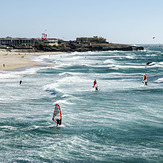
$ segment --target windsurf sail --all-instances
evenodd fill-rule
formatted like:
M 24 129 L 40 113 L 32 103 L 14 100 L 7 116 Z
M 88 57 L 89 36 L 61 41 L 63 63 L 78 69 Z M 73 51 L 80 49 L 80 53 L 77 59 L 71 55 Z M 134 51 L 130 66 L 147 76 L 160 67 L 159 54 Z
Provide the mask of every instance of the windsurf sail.
M 55 107 L 52 120 L 57 123 L 58 123 L 59 120 L 61 124 L 62 119 L 62 116 L 60 106 L 57 104 L 56 103 Z

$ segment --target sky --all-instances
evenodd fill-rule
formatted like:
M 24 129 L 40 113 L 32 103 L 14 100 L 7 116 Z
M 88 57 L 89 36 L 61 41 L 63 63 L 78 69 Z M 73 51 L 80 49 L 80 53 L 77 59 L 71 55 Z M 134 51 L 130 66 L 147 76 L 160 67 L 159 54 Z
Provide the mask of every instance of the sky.
M 16 37 L 37 38 L 41 37 L 42 33 L 47 33 L 49 38 L 57 38 L 65 40 L 74 40 L 78 37 L 88 37 L 97 36 L 106 38 L 108 42 L 116 43 L 131 44 L 163 44 L 163 0 L 0 0 L 0 37 Z

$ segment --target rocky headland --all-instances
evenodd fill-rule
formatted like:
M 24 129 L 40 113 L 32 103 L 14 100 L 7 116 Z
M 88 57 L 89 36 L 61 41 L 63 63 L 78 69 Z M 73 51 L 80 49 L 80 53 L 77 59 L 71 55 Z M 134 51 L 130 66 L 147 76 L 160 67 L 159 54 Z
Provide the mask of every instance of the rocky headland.
M 51 45 L 44 44 L 44 42 L 39 42 L 35 44 L 34 49 L 40 51 L 50 51 L 67 52 L 73 52 L 77 51 L 77 52 L 94 51 L 131 51 L 144 50 L 144 48 L 142 47 L 129 45 L 121 44 L 110 43 L 106 42 L 105 43 L 89 42 L 91 43 L 86 42 L 68 41 L 59 41 L 57 46 L 55 45 L 51 46 Z
M 11 38 L 13 37 L 0 38 L 0 48 L 3 48 L 8 50 L 15 49 L 24 49 L 36 51 L 53 52 L 71 52 L 78 51 L 76 52 L 95 51 L 126 51 L 141 50 L 145 49 L 143 47 L 128 45 L 123 44 L 111 43 L 107 42 L 105 38 L 96 36 L 92 36 L 94 37 L 79 37 L 75 39 L 77 40 L 71 41 L 65 41 L 60 39 L 52 38 L 48 38 L 44 37 L 40 38 Z

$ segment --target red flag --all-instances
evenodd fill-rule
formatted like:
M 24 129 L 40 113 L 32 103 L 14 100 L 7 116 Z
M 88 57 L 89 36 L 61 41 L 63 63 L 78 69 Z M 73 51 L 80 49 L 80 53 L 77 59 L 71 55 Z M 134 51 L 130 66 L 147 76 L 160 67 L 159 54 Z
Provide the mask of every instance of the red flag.
M 42 35 L 42 39 L 45 40 L 47 38 L 47 34 L 43 33 Z

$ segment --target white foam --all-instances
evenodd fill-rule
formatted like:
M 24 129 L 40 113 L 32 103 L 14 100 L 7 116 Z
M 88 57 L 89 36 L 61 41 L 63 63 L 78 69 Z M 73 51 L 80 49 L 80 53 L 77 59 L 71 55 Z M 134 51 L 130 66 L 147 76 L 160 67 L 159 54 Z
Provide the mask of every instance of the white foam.
M 72 55 L 81 55 L 85 54 L 94 55 L 102 52 L 98 52 L 88 51 L 86 52 L 73 52 L 69 54 Z
M 17 128 L 12 126 L 0 126 L 1 129 L 13 130 L 17 130 Z
M 74 103 L 70 102 L 66 101 L 68 100 L 58 100 L 54 102 L 53 105 L 57 104 L 56 103 L 60 105 L 63 104 L 72 105 Z
M 48 91 L 55 90 L 55 89 L 57 85 L 57 83 L 53 83 L 43 86 L 43 90 Z
M 144 84 L 141 84 L 140 87 L 147 88 L 149 87 Z
M 70 72 L 62 72 L 64 73 L 59 73 L 59 76 L 72 76 L 74 74 Z
M 135 59 L 135 56 L 128 55 L 127 57 L 126 55 L 126 58 L 131 59 Z
M 27 75 L 32 74 L 36 74 L 37 72 L 40 68 L 36 67 L 38 68 L 35 67 L 35 68 L 26 69 L 22 71 L 4 71 L 0 72 L 0 79 L 16 78 L 21 78 L 24 76 L 22 75 L 29 74 Z
M 64 127 L 66 126 L 62 124 L 57 126 L 58 127 L 61 128 L 59 127 Z
M 37 62 L 41 62 L 45 59 L 49 59 L 50 57 L 47 55 L 44 55 L 40 56 L 35 56 L 31 58 L 32 60 Z
M 160 78 L 155 81 L 157 83 L 163 83 L 163 78 Z
M 16 78 L 20 77 L 20 75 L 12 72 L 4 72 L 0 73 L 0 79 L 14 78 Z
M 37 72 L 40 68 L 38 67 L 32 67 L 34 68 L 26 69 L 25 71 L 21 71 L 18 73 L 23 74 L 36 74 Z
M 147 67 L 149 68 L 162 67 L 163 67 L 163 62 L 158 62 L 160 63 L 155 62 L 151 64 Z
M 61 96 L 62 98 L 69 97 L 71 96 L 67 94 L 65 94 Z
M 135 69 L 141 68 L 140 69 L 145 67 L 143 66 L 145 65 L 141 66 L 140 65 L 134 66 L 130 64 L 126 65 L 119 65 L 111 64 L 113 65 L 109 65 L 107 66 L 115 69 L 121 68 L 122 69 L 134 68 L 132 69 L 136 68 Z
M 104 63 L 115 63 L 115 60 L 111 59 L 108 59 L 103 62 Z

